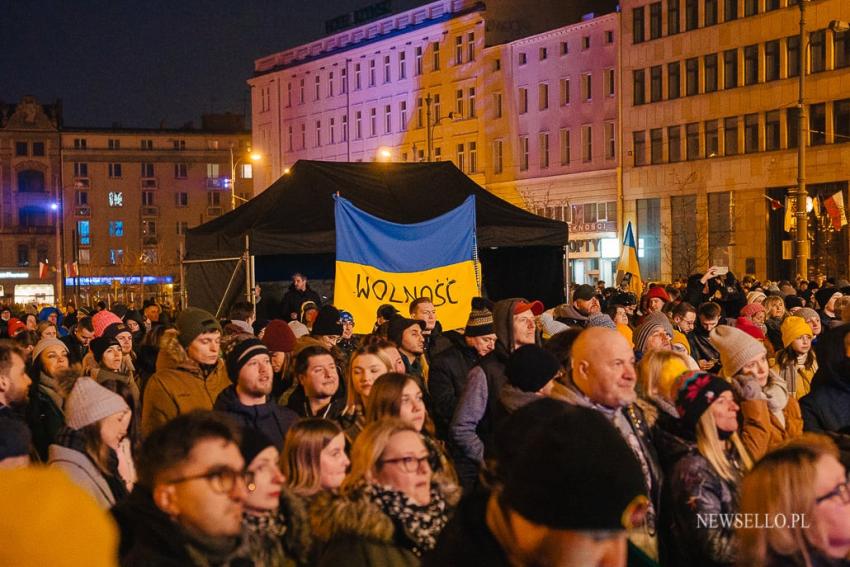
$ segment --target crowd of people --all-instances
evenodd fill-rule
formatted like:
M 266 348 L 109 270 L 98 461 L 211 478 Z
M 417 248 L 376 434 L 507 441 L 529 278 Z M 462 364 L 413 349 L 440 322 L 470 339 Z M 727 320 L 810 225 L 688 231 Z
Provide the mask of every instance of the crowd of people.
M 669 285 L 651 284 L 641 296 L 600 284 L 572 286 L 567 303 L 547 307 L 532 298 L 473 299 L 465 329 L 443 329 L 431 297 L 378 308 L 371 334 L 353 335 L 354 319 L 341 305 L 326 304 L 298 273 L 276 319 L 259 321 L 251 303 L 235 303 L 224 320 L 193 306 L 174 313 L 149 299 L 139 310 L 120 304 L 19 313 L 0 307 L 0 486 L 12 492 L 0 497 L 0 531 L 13 545 L 0 544 L 0 565 L 31 565 L 49 563 L 98 565 L 299 566 L 316 565 L 578 567 L 637 565 L 690 566 L 836 567 L 850 564 L 850 373 L 850 281 L 836 280 L 762 282 L 716 268 Z M 50 540 L 74 536 L 73 545 L 49 545 Z

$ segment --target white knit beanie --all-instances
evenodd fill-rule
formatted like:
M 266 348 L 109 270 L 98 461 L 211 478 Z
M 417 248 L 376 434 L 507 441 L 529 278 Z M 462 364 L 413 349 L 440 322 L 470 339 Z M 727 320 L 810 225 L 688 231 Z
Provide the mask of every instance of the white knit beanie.
M 92 379 L 87 377 L 79 377 L 64 404 L 66 425 L 73 429 L 78 430 L 111 415 L 129 410 L 130 408 L 122 397 L 100 385 Z
M 744 366 L 755 358 L 767 352 L 763 344 L 742 330 L 728 325 L 721 325 L 710 331 L 710 342 L 720 353 L 721 372 L 724 377 L 731 378 L 737 374 Z
M 64 350 L 68 354 L 68 346 L 57 338 L 45 337 L 40 340 L 35 346 L 32 352 L 32 361 L 36 361 L 42 352 L 49 347 L 53 346 L 57 346 Z

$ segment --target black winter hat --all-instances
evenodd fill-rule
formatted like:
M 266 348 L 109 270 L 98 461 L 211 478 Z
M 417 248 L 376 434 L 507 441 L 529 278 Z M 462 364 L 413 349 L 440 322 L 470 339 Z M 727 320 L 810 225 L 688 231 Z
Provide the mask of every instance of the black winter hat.
M 96 362 L 100 363 L 106 350 L 113 346 L 118 346 L 120 350 L 120 344 L 114 335 L 110 336 L 104 335 L 95 339 L 91 340 L 89 346 Z
M 425 331 L 426 324 L 424 321 L 415 319 L 405 318 L 401 316 L 395 316 L 388 322 L 387 333 L 387 338 L 392 341 L 399 347 L 402 343 L 402 338 L 404 331 L 414 325 L 419 325 L 421 330 Z
M 260 430 L 252 427 L 246 427 L 242 429 L 241 436 L 240 451 L 243 457 L 246 468 L 250 466 L 254 459 L 264 450 L 268 447 L 274 447 L 274 443 Z M 283 447 L 275 447 L 280 451 Z
M 561 367 L 559 361 L 552 353 L 536 345 L 525 345 L 513 352 L 507 361 L 506 372 L 509 383 L 525 392 L 537 392 L 556 376 Z
M 125 322 L 130 320 L 134 321 L 141 326 L 144 326 L 144 318 L 141 312 L 137 310 L 128 310 L 123 319 Z
M 730 383 L 718 376 L 702 371 L 690 371 L 682 374 L 676 379 L 674 388 L 677 393 L 676 402 L 676 408 L 680 418 L 680 422 L 685 426 L 686 431 L 695 432 L 699 420 L 712 403 L 718 399 L 722 393 L 732 389 Z
M 265 344 L 259 339 L 251 337 L 236 343 L 229 352 L 226 357 L 226 365 L 229 378 L 236 385 L 242 367 L 253 357 L 262 354 L 269 355 L 269 351 Z
M 503 429 L 515 429 L 514 438 L 518 445 L 511 454 L 508 463 L 498 464 L 503 483 L 501 499 L 504 504 L 530 521 L 555 529 L 576 530 L 625 530 L 641 524 L 649 505 L 643 473 L 636 457 L 621 435 L 603 414 L 598 411 L 543 398 L 521 408 L 504 421 Z
M 322 336 L 334 335 L 338 336 L 342 334 L 343 330 L 340 320 L 340 311 L 332 305 L 325 305 L 320 308 L 317 316 L 313 324 L 311 334 Z
M 596 291 L 594 287 L 587 284 L 582 284 L 577 287 L 574 292 L 573 296 L 573 300 L 590 300 L 596 295 Z
M 124 323 L 119 323 L 115 322 L 108 325 L 104 330 L 102 334 L 103 337 L 116 337 L 120 334 L 125 333 L 131 333 L 129 327 Z
M 784 299 L 785 308 L 790 311 L 792 309 L 800 307 L 803 307 L 804 303 L 802 298 L 796 295 L 787 295 Z

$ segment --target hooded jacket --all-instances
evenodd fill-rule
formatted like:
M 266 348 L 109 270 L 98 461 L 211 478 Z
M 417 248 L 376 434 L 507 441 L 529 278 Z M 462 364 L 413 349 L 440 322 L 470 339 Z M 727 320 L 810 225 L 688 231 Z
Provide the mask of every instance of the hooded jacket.
M 442 335 L 443 339 L 450 342 L 451 346 L 447 348 L 433 358 L 430 364 L 428 382 L 428 386 L 432 402 L 433 415 L 438 437 L 442 439 L 447 439 L 451 420 L 459 398 L 467 382 L 468 372 L 481 360 L 475 349 L 467 345 L 464 336 L 454 331 L 449 331 Z
M 151 431 L 177 416 L 197 409 L 212 410 L 218 395 L 231 384 L 223 361 L 219 359 L 213 369 L 206 376 L 198 362 L 188 357 L 187 352 L 178 341 L 178 334 L 175 329 L 165 331 L 160 344 L 160 350 L 157 360 L 157 370 L 149 379 L 144 390 L 143 397 L 141 427 L 142 436 L 146 437 Z
M 835 367 L 827 362 L 819 367 L 812 381 L 810 393 L 801 398 L 799 402 L 806 431 L 850 433 L 850 359 L 845 358 L 843 362 Z
M 52 313 L 57 313 L 57 319 L 56 324 L 58 336 L 60 338 L 67 336 L 69 333 L 67 328 L 62 325 L 64 316 L 59 308 L 53 307 L 44 307 L 39 312 L 37 316 L 38 321 L 46 321 Z
M 269 400 L 262 404 L 251 406 L 242 404 L 238 397 L 235 385 L 231 385 L 224 390 L 219 395 L 214 405 L 215 410 L 229 414 L 244 428 L 249 427 L 263 432 L 278 450 L 282 450 L 284 439 L 288 430 L 299 418 L 298 414 Z

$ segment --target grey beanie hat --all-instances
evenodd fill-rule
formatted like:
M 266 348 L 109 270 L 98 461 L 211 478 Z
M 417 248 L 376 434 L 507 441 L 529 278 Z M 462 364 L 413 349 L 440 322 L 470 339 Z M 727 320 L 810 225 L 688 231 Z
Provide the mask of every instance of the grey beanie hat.
M 32 353 L 32 360 L 35 361 L 44 350 L 52 346 L 60 346 L 67 354 L 69 351 L 67 345 L 58 339 L 47 337 L 42 339 L 34 346 Z

